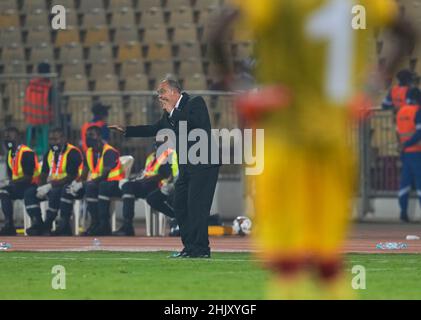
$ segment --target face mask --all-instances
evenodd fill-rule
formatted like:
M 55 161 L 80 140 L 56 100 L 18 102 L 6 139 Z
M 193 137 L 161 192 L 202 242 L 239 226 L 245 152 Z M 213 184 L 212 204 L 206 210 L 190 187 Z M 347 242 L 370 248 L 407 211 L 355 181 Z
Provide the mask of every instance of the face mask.
M 53 152 L 57 152 L 61 149 L 59 144 L 52 144 L 51 146 L 50 144 L 50 148 Z
M 15 145 L 16 144 L 12 141 L 5 141 L 5 145 L 7 149 L 12 150 L 10 149 L 14 149 Z
M 98 144 L 97 140 L 89 137 L 86 138 L 86 143 L 89 149 L 90 148 L 95 148 Z

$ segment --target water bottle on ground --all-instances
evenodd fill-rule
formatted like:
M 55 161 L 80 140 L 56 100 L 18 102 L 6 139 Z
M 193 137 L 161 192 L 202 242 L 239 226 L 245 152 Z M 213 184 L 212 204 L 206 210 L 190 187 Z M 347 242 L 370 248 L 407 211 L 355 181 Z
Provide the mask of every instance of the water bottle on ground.
M 95 249 L 99 249 L 101 245 L 100 240 L 96 238 L 94 238 L 93 242 L 93 246 Z
M 2 251 L 6 251 L 10 249 L 12 247 L 11 244 L 4 242 L 0 242 L 0 250 Z
M 377 250 L 378 249 L 385 250 L 396 250 L 405 249 L 409 246 L 405 243 L 399 242 L 386 242 L 384 243 L 380 243 L 376 245 Z

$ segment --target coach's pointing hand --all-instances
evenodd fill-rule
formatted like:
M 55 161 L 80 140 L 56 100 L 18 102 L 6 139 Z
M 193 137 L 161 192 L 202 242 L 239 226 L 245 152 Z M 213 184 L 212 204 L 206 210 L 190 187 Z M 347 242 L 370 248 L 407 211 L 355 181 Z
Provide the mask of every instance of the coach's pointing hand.
M 111 125 L 107 127 L 111 130 L 114 130 L 124 134 L 126 130 L 125 129 L 124 127 L 117 125 Z

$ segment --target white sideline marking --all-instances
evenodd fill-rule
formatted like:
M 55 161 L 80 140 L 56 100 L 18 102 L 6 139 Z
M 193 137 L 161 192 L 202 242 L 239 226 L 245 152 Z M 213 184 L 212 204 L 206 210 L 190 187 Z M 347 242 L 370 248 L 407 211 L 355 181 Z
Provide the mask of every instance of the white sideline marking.
M 216 258 L 206 259 L 196 259 L 192 258 L 186 259 L 176 259 L 166 258 L 162 259 L 142 258 L 120 257 L 121 258 L 93 257 L 44 257 L 40 256 L 24 257 L 12 257 L 4 256 L 0 258 L 1 259 L 18 259 L 27 260 L 31 259 L 42 260 L 77 260 L 100 261 L 108 260 L 115 261 L 207 261 L 212 262 L 210 261 L 225 262 L 263 262 L 266 260 L 246 259 L 220 259 Z

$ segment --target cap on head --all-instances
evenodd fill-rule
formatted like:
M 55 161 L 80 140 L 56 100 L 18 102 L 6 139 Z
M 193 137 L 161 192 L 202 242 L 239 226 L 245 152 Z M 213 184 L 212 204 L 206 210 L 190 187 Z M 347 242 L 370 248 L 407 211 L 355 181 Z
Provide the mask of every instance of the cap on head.
M 411 83 L 413 79 L 413 73 L 410 71 L 406 69 L 403 69 L 398 72 L 396 76 L 398 80 L 401 85 L 407 85 L 411 84 Z
M 108 116 L 108 109 L 111 107 L 105 105 L 100 102 L 95 102 L 91 109 L 91 110 L 94 115 L 99 116 Z
M 39 74 L 49 74 L 50 72 L 50 65 L 47 63 L 43 62 L 38 64 L 37 70 Z

